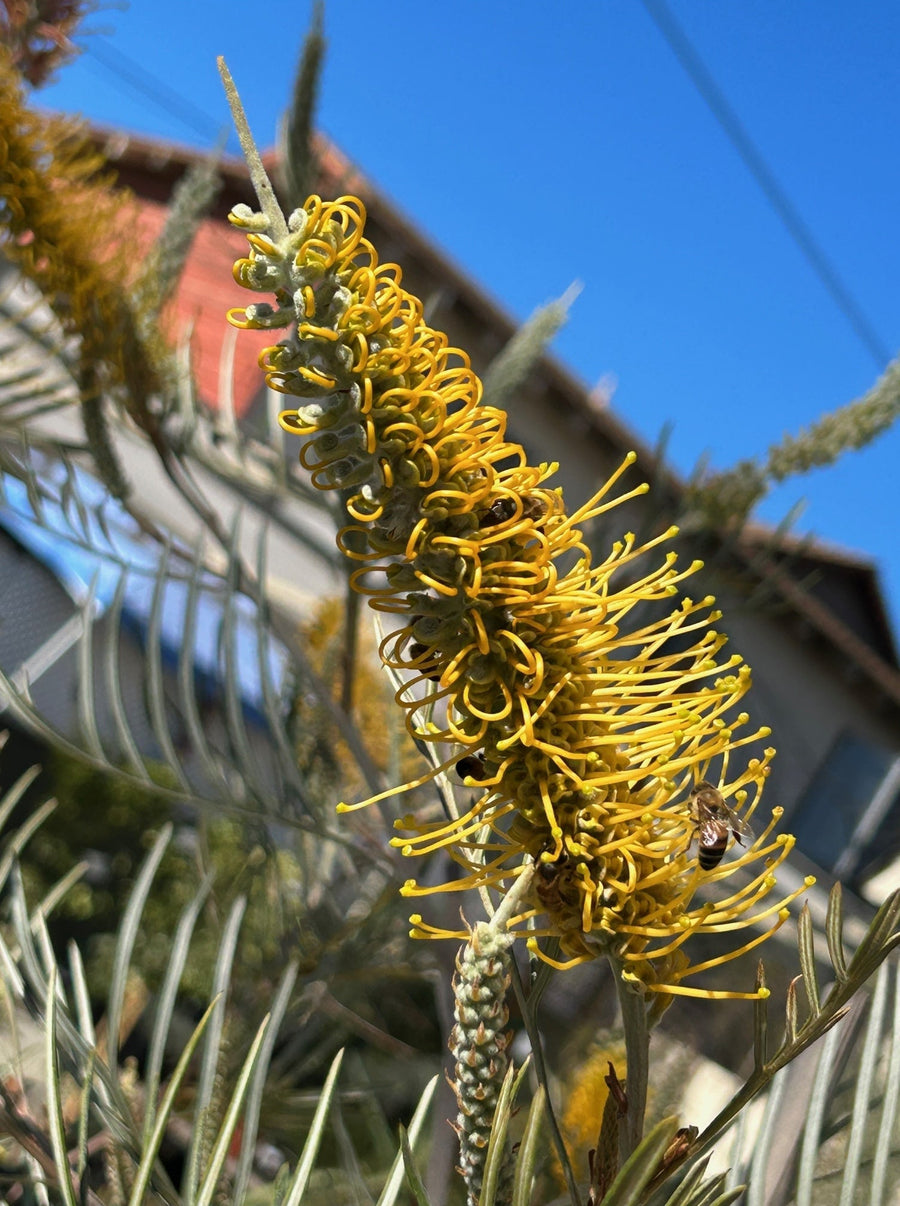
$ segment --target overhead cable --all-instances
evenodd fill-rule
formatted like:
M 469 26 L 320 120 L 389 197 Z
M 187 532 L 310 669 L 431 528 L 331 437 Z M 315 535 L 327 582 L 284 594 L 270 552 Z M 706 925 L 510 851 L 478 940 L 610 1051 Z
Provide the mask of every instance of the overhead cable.
M 790 235 L 879 368 L 883 369 L 893 357 L 806 222 L 788 196 L 691 42 L 663 0 L 641 0 L 644 7 L 762 190 Z

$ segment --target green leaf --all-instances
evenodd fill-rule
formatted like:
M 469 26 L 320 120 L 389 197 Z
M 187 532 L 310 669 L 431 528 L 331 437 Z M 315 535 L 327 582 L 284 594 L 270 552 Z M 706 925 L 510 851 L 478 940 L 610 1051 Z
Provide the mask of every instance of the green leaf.
M 813 1189 L 815 1169 L 819 1149 L 822 1124 L 831 1095 L 836 1056 L 841 1037 L 839 1030 L 833 1029 L 826 1037 L 820 1049 L 816 1073 L 809 1096 L 806 1121 L 799 1155 L 797 1175 L 796 1206 L 813 1206 Z
M 900 1095 L 900 964 L 897 965 L 894 989 L 894 1014 L 890 1033 L 888 1065 L 884 1085 L 882 1110 L 873 1162 L 871 1188 L 871 1199 L 873 1203 L 887 1202 L 887 1177 L 889 1160 L 891 1155 L 895 1123 Z
M 820 999 L 815 957 L 812 920 L 808 904 L 803 904 L 798 921 L 798 944 L 799 958 L 804 987 L 811 1014 L 816 1015 L 820 1010 Z
M 856 1190 L 869 1124 L 870 1103 L 874 1093 L 876 1067 L 881 1048 L 882 1028 L 887 1001 L 888 967 L 883 962 L 875 980 L 875 990 L 870 1004 L 859 1067 L 857 1071 L 851 1127 L 847 1148 L 843 1162 L 843 1173 L 839 1206 L 852 1206 L 856 1200 Z
M 399 1129 L 401 1150 L 407 1181 L 412 1191 L 418 1206 L 432 1206 L 425 1187 L 424 1182 L 417 1166 L 406 1129 L 401 1125 Z
M 187 960 L 192 936 L 201 907 L 207 898 L 212 885 L 212 873 L 205 878 L 192 899 L 183 910 L 178 923 L 162 985 L 157 996 L 153 1027 L 147 1057 L 144 1079 L 146 1104 L 144 1112 L 143 1141 L 147 1143 L 154 1124 L 162 1068 L 179 986 Z
M 688 1206 L 709 1206 L 712 1201 L 721 1196 L 727 1177 L 727 1173 L 723 1172 L 710 1178 L 698 1186 L 693 1196 L 689 1199 Z M 726 1190 L 730 1193 L 734 1190 Z
M 436 1075 L 427 1084 L 421 1095 L 408 1130 L 401 1127 L 401 1145 L 385 1184 L 375 1206 L 395 1206 L 396 1200 L 404 1179 L 404 1174 L 408 1175 L 405 1165 L 403 1147 L 404 1141 L 412 1157 L 412 1150 L 420 1135 L 429 1108 L 440 1078 Z
M 48 988 L 45 1027 L 45 1051 L 47 1086 L 47 1112 L 51 1143 L 58 1180 L 58 1185 L 66 1206 L 78 1206 L 72 1181 L 61 1101 L 56 1028 L 57 1006 L 57 971 L 54 965 L 50 973 Z
M 90 1111 L 93 1088 L 94 1070 L 97 1057 L 96 1051 L 91 1051 L 84 1073 L 80 1102 L 77 1137 L 77 1173 L 80 1178 L 84 1176 L 88 1160 L 88 1138 Z
M 32 813 L 6 842 L 0 861 L 0 886 L 4 885 L 14 864 L 32 836 L 56 808 L 56 802 L 52 800 L 46 802 L 40 806 Z
M 80 732 L 88 753 L 95 758 L 106 761 L 106 756 L 100 739 L 96 716 L 94 684 L 95 655 L 93 645 L 93 627 L 98 608 L 96 596 L 99 574 L 98 570 L 93 577 L 87 598 L 81 608 L 82 622 L 82 638 L 78 645 L 79 667 L 78 698 L 78 712 Z
M 603 1200 L 603 1206 L 640 1206 L 645 1188 L 659 1171 L 661 1161 L 678 1128 L 678 1118 L 670 1117 L 661 1121 L 650 1131 L 636 1148 L 620 1171 Z
M 801 977 L 795 977 L 788 986 L 785 1004 L 786 1021 L 785 1028 L 785 1044 L 792 1044 L 796 1042 L 798 1030 L 798 1014 L 796 986 Z
M 41 772 L 41 767 L 36 765 L 23 772 L 7 790 L 0 801 L 0 830 L 6 825 L 13 811 L 27 790 Z M 9 734 L 4 732 L 0 736 L 0 751 L 5 747 Z
M 711 1156 L 708 1155 L 696 1161 L 687 1173 L 681 1183 L 670 1197 L 666 1200 L 666 1206 L 693 1206 L 694 1194 L 698 1192 L 706 1172 Z
M 830 892 L 825 925 L 825 931 L 829 954 L 838 983 L 843 983 L 847 977 L 847 967 L 843 949 L 843 914 L 842 891 L 840 882 L 836 882 Z
M 193 1122 L 185 1176 L 184 1193 L 186 1203 L 193 1204 L 202 1173 L 200 1166 L 200 1154 L 204 1149 L 209 1116 L 221 1054 L 227 998 L 230 988 L 232 968 L 241 925 L 246 907 L 246 897 L 238 897 L 232 905 L 219 945 L 214 973 L 212 994 L 216 1001 L 204 1039 L 194 1107 Z
M 778 1115 L 788 1084 L 787 1070 L 783 1069 L 773 1078 L 758 1134 L 753 1147 L 753 1156 L 750 1167 L 749 1186 L 747 1198 L 748 1206 L 765 1206 L 766 1172 L 769 1162 L 772 1145 L 778 1134 Z
M 506 1142 L 513 1102 L 513 1085 L 516 1072 L 514 1064 L 510 1063 L 505 1075 L 495 1109 L 490 1132 L 490 1137 L 484 1163 L 482 1186 L 479 1196 L 479 1206 L 494 1206 L 500 1176 L 504 1166 L 509 1158 L 509 1153 Z
M 50 916 L 56 908 L 68 894 L 73 886 L 82 879 L 88 865 L 85 861 L 77 863 L 51 887 L 38 904 L 36 912 L 45 918 Z
M 213 1001 L 207 1009 L 191 1036 L 179 1059 L 158 1109 L 154 1126 L 147 1143 L 143 1145 L 140 1162 L 129 1199 L 128 1206 L 144 1206 L 145 1200 L 157 1155 L 168 1125 L 171 1112 L 196 1048 L 205 1030 L 217 1002 Z
M 321 1092 L 313 1119 L 298 1165 L 291 1182 L 290 1192 L 283 1206 L 300 1206 L 321 1141 L 328 1111 L 335 1093 L 337 1079 L 344 1053 L 342 1048 L 333 1060 Z
M 155 738 L 166 764 L 173 773 L 181 787 L 188 791 L 188 781 L 176 751 L 166 714 L 166 696 L 162 660 L 162 626 L 166 589 L 169 578 L 170 549 L 166 546 L 162 551 L 155 576 L 153 593 L 147 624 L 144 659 L 147 678 L 145 693 L 149 717 Z M 192 656 L 194 651 L 194 629 L 185 622 L 181 645 L 181 657 L 187 652 Z
M 172 824 L 166 824 L 161 830 L 143 865 L 130 895 L 117 937 L 113 968 L 108 997 L 107 1012 L 108 1033 L 107 1038 L 109 1067 L 114 1073 L 117 1065 L 119 1028 L 132 955 L 143 910 L 150 892 L 153 880 L 172 833 Z
M 237 629 L 236 608 L 240 579 L 239 543 L 240 537 L 240 511 L 236 511 L 231 532 L 225 593 L 222 605 L 219 640 L 221 660 L 223 664 L 222 693 L 227 733 L 233 760 L 252 795 L 263 800 L 267 794 L 260 781 L 259 770 L 252 752 L 244 718 L 244 707 L 237 664 Z
M 195 1200 L 197 1206 L 209 1206 L 216 1192 L 234 1132 L 240 1118 L 244 1102 L 271 1019 L 267 1014 L 259 1028 L 242 1067 L 227 1107 L 223 1121 Z
M 122 675 L 118 659 L 119 630 L 122 624 L 122 610 L 128 578 L 123 572 L 116 583 L 116 592 L 106 616 L 106 654 L 104 660 L 106 695 L 109 700 L 119 746 L 123 752 L 125 760 L 135 776 L 148 784 L 151 780 L 128 721 L 122 696 Z M 157 691 L 162 699 L 162 690 L 155 684 L 148 680 L 147 700 L 149 705 Z
M 270 1009 L 270 1024 L 266 1032 L 250 1085 L 244 1112 L 244 1124 L 239 1157 L 233 1180 L 233 1198 L 238 1203 L 243 1199 L 250 1178 L 257 1141 L 260 1112 L 269 1068 L 275 1043 L 298 975 L 298 964 L 294 960 L 285 970 Z
M 542 1124 L 544 1119 L 546 1092 L 543 1085 L 539 1085 L 532 1100 L 523 1136 L 516 1157 L 511 1206 L 530 1206 Z
M 747 1186 L 741 1185 L 728 1190 L 711 1201 L 707 1206 L 728 1206 L 742 1198 L 746 1191 Z
M 767 1061 L 768 1000 L 764 998 L 754 1000 L 754 1069 L 756 1073 L 761 1073 Z M 760 960 L 757 969 L 756 990 L 766 986 L 764 963 Z

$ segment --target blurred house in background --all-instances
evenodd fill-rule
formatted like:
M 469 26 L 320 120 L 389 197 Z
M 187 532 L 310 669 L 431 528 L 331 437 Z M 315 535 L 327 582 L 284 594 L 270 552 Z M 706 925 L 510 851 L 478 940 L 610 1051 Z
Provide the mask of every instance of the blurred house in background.
M 683 558 L 702 557 L 708 566 L 704 582 L 719 599 L 730 640 L 754 669 L 753 714 L 769 723 L 778 753 L 767 790 L 769 800 L 785 809 L 785 824 L 798 836 L 798 849 L 820 868 L 859 889 L 900 850 L 900 666 L 875 567 L 863 558 L 813 540 L 802 541 L 749 524 L 737 537 L 726 540 L 706 531 L 682 536 Z M 518 392 L 509 414 L 509 432 L 537 460 L 559 461 L 559 479 L 572 505 L 589 496 L 632 448 L 639 454 L 633 474 L 653 483 L 650 495 L 627 506 L 626 522 L 650 532 L 684 511 L 684 486 L 613 412 L 602 389 L 591 391 L 548 355 Z M 236 341 L 223 316 L 229 307 L 243 304 L 247 296 L 232 281 L 231 264 L 245 249 L 244 235 L 227 225 L 227 211 L 238 201 L 254 203 L 242 161 L 222 165 L 223 190 L 197 236 L 177 300 L 176 325 L 189 326 L 199 397 L 213 408 L 230 389 L 236 416 L 253 433 L 266 431 L 266 415 L 281 404 L 266 391 L 255 359 L 269 337 L 263 332 L 242 333 Z M 324 197 L 354 192 L 367 203 L 367 233 L 383 260 L 401 264 L 406 286 L 425 301 L 427 319 L 467 353 L 482 373 L 515 332 L 515 325 L 477 284 L 466 277 L 323 138 L 319 143 L 319 190 Z M 117 132 L 96 134 L 120 181 L 138 195 L 148 231 L 159 231 L 172 189 L 198 154 L 183 148 Z M 611 522 L 621 531 L 623 511 L 615 511 Z
M 752 524 L 727 537 L 689 521 L 681 538 L 681 558 L 706 562 L 693 590 L 715 594 L 724 614 L 721 626 L 753 669 L 752 715 L 772 727 L 771 743 L 778 749 L 765 798 L 785 810 L 784 826 L 798 837 L 789 875 L 817 874 L 821 882 L 808 898 L 815 922 L 821 927 L 830 877 L 839 877 L 859 895 L 847 902 L 848 939 L 871 914 L 863 899 L 880 895 L 891 863 L 900 856 L 900 664 L 874 566 L 850 552 L 778 534 Z M 195 240 L 172 312 L 172 334 L 189 348 L 197 398 L 218 413 L 223 439 L 239 425 L 244 439 L 293 465 L 297 446 L 273 422 L 282 403 L 265 388 L 256 357 L 272 338 L 264 332 L 236 332 L 225 322 L 227 309 L 246 303 L 246 295 L 232 280 L 232 263 L 246 249 L 245 237 L 226 222 L 235 202 L 254 203 L 244 163 L 232 159 L 221 163 L 222 192 Z M 650 480 L 653 491 L 612 512 L 609 530 L 591 530 L 587 538 L 599 552 L 627 528 L 651 535 L 687 513 L 686 488 L 615 414 L 604 390 L 590 390 L 550 356 L 544 357 L 518 392 L 509 414 L 509 432 L 537 461 L 556 461 L 568 502 L 577 505 L 596 490 L 631 449 L 638 454 L 629 481 Z M 319 191 L 326 196 L 359 194 L 368 208 L 367 233 L 383 260 L 401 264 L 406 286 L 424 300 L 427 320 L 468 352 L 477 371 L 483 372 L 516 331 L 512 320 L 322 139 L 319 144 Z M 346 575 L 334 550 L 331 500 L 275 514 L 247 492 L 211 479 L 204 481 L 224 522 L 240 510 L 245 530 L 269 529 L 270 592 L 288 615 L 301 616 L 324 594 L 342 590 Z M 200 157 L 192 150 L 114 131 L 97 131 L 96 140 L 140 204 L 136 254 L 160 231 L 174 186 Z M 46 588 L 46 573 L 31 566 L 23 545 L 8 526 L 1 552 L 16 590 L 5 606 L 0 655 L 15 647 L 8 674 L 35 657 L 53 635 L 44 614 L 61 590 Z M 196 520 L 168 487 L 159 466 L 135 443 L 127 470 L 158 509 L 159 518 L 187 543 L 196 535 Z M 73 673 L 56 693 L 55 706 L 76 708 Z M 64 635 L 73 610 L 60 607 L 54 631 Z M 73 652 L 60 645 L 54 674 Z M 47 603 L 29 608 L 31 594 Z

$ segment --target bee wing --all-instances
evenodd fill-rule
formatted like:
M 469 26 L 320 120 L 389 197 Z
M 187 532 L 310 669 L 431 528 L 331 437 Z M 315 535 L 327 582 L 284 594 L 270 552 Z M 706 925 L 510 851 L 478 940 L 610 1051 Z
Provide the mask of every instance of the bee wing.
M 739 816 L 734 811 L 729 810 L 728 823 L 736 840 L 742 844 L 746 844 L 741 839 L 746 839 L 750 842 L 754 841 L 755 834 L 750 824 Z
M 708 818 L 697 826 L 697 835 L 700 846 L 707 846 L 716 845 L 722 838 L 724 829 L 727 838 L 727 827 L 721 822 L 713 818 Z

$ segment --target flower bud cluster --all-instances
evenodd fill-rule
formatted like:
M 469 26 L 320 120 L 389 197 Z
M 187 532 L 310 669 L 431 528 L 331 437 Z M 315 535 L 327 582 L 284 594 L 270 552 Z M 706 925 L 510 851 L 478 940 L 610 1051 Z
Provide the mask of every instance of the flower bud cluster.
M 511 1036 L 504 1031 L 508 1020 L 506 995 L 510 982 L 510 936 L 497 933 L 488 923 L 478 923 L 457 957 L 453 984 L 456 1023 L 451 1033 L 449 1044 L 455 1065 L 455 1080 L 451 1081 L 459 1106 L 455 1128 L 460 1142 L 460 1172 L 466 1180 L 469 1206 L 477 1203 L 481 1188 L 485 1161 L 494 1121 L 494 1115 L 508 1065 L 507 1048 Z M 508 1151 L 498 1185 L 497 1202 L 508 1200 L 512 1177 L 512 1161 Z

